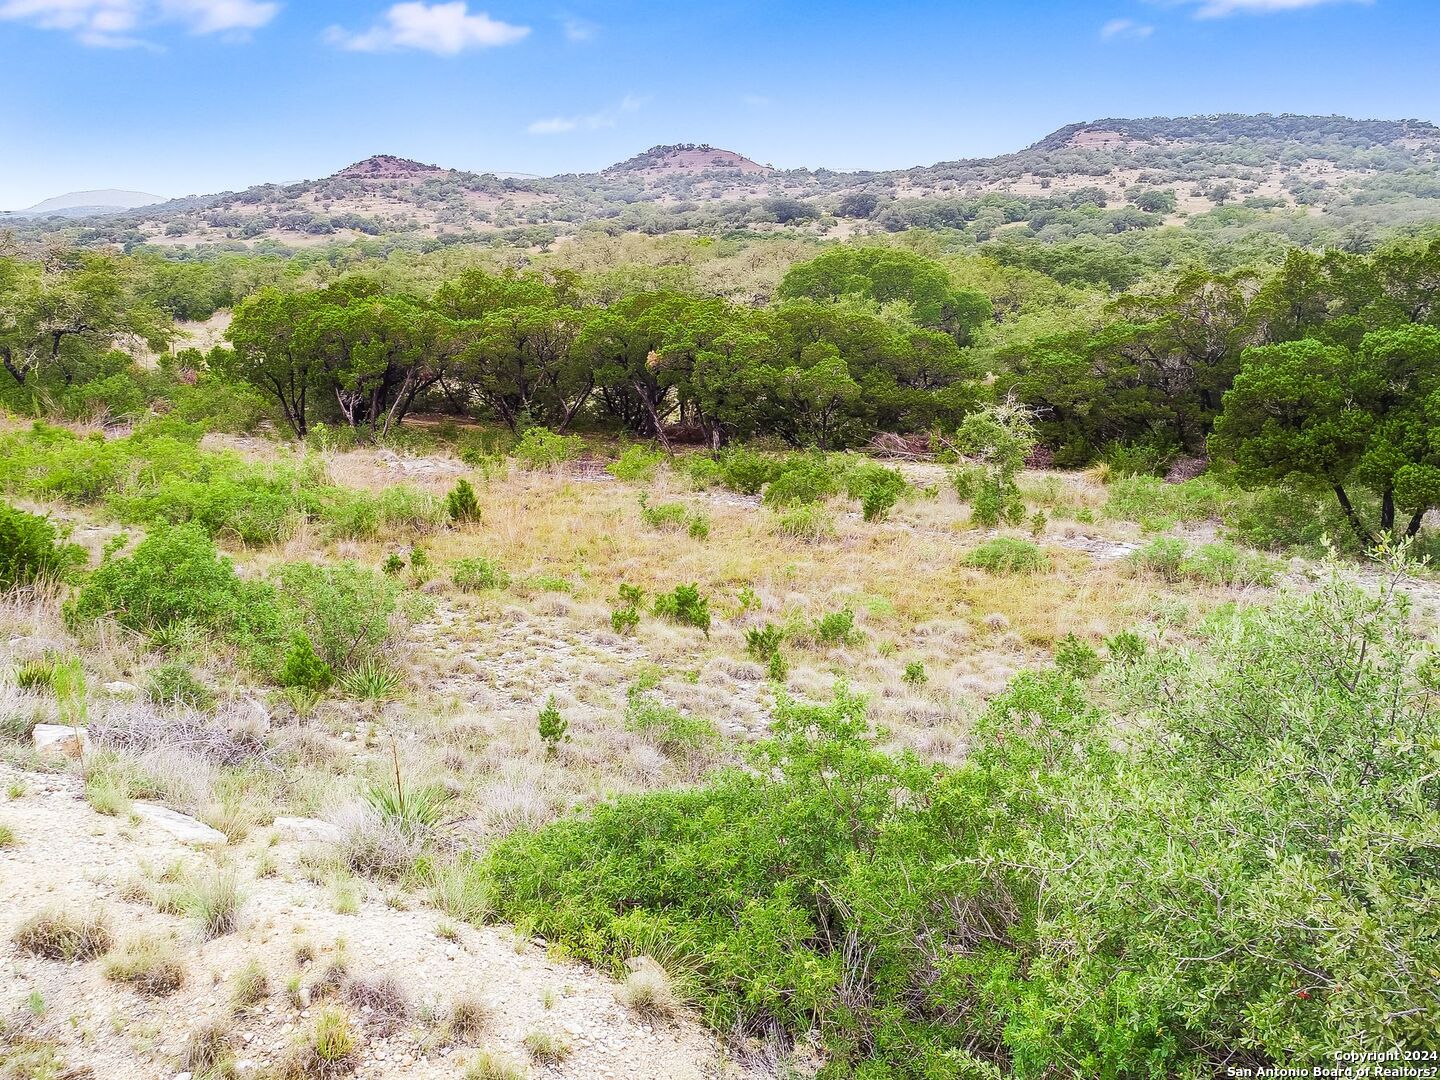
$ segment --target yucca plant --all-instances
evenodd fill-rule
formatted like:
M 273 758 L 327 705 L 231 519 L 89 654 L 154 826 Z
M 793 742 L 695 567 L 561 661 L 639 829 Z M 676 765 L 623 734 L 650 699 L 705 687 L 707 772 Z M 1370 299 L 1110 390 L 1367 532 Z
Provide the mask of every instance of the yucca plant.
M 339 686 L 346 695 L 354 699 L 370 701 L 383 701 L 394 697 L 403 683 L 402 675 L 378 659 L 368 658 L 340 676 Z

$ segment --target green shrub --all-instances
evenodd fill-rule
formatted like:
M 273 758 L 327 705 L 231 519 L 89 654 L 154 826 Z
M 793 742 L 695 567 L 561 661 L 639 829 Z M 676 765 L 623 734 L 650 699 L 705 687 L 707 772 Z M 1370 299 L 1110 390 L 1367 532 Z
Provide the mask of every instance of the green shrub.
M 1163 476 L 1171 464 L 1180 453 L 1180 449 L 1174 442 L 1153 438 L 1131 444 L 1111 443 L 1102 451 L 1100 458 L 1108 465 L 1115 476 Z
M 1073 633 L 1069 633 L 1057 643 L 1054 655 L 1055 665 L 1060 671 L 1073 678 L 1083 680 L 1091 678 L 1101 670 L 1102 664 L 1098 653 L 1093 647 Z
M 64 535 L 48 518 L 29 514 L 0 502 L 0 593 L 39 582 L 61 580 L 85 561 L 84 551 L 76 545 L 64 543 Z
M 678 585 L 672 592 L 657 595 L 654 605 L 654 613 L 658 616 L 683 625 L 687 625 L 702 629 L 708 638 L 712 622 L 708 599 L 699 593 L 698 584 Z
M 537 730 L 546 747 L 547 755 L 553 755 L 560 744 L 571 739 L 568 733 L 569 723 L 561 715 L 555 697 L 551 694 L 539 714 L 537 722 Z
M 1260 554 L 1246 551 L 1224 542 L 1203 544 L 1193 548 L 1183 539 L 1159 536 L 1130 555 L 1130 562 L 1143 572 L 1173 583 L 1192 581 L 1215 585 L 1238 587 L 1273 584 L 1278 571 L 1275 561 Z
M 847 494 L 861 503 L 863 519 L 871 522 L 883 520 L 908 487 L 902 473 L 897 469 L 887 467 L 871 462 L 865 462 L 850 470 L 845 479 Z
M 719 1031 L 822 1033 L 832 1076 L 1065 1078 L 1215 1075 L 1219 1063 L 1300 1068 L 1332 1066 L 1337 1045 L 1437 1046 L 1429 1014 L 1440 950 L 1433 933 L 1440 717 L 1403 593 L 1330 582 L 1314 593 L 1212 618 L 1198 647 L 1161 649 L 1113 666 L 1095 693 L 1063 670 L 1021 674 L 978 720 L 967 761 L 953 769 L 878 750 L 869 736 L 863 701 L 841 690 L 830 704 L 777 703 L 774 733 L 747 764 L 690 789 L 623 796 L 496 844 L 487 858 L 496 912 L 608 969 L 659 944 L 690 973 L 699 1011 Z
M 277 676 L 277 683 L 283 687 L 304 690 L 320 695 L 334 683 L 334 672 L 330 665 L 318 654 L 311 639 L 303 633 L 295 633 Z
M 765 487 L 763 501 L 770 506 L 787 507 L 816 503 L 835 495 L 841 489 L 841 478 L 837 469 L 825 455 L 796 455 L 782 460 L 774 477 Z
M 830 612 L 817 619 L 814 624 L 814 636 L 817 641 L 826 645 L 851 645 L 859 641 L 862 637 L 855 627 L 855 612 L 848 607 L 838 611 Z
M 914 660 L 907 663 L 902 676 L 902 682 L 909 686 L 916 687 L 922 686 L 928 682 L 928 676 L 925 665 L 922 661 Z
M 758 495 L 766 484 L 774 480 L 780 473 L 780 463 L 773 457 L 739 447 L 733 447 L 721 452 L 717 459 L 719 481 L 726 487 L 741 494 Z M 706 460 L 696 456 L 691 462 Z
M 982 543 L 967 553 L 964 559 L 964 565 L 983 570 L 991 574 L 1011 576 L 1017 575 L 1024 576 L 1046 572 L 1049 568 L 1049 560 L 1041 549 L 1032 542 L 1009 537 L 996 537 Z
M 561 435 L 541 427 L 534 427 L 525 431 L 513 451 L 513 455 L 522 468 L 530 470 L 539 470 L 555 468 L 561 464 L 579 457 L 584 452 L 584 441 L 579 437 Z
M 682 503 L 665 503 L 652 506 L 648 504 L 647 496 L 642 494 L 640 498 L 640 512 L 642 521 L 649 527 L 664 531 L 686 531 L 692 538 L 704 540 L 708 538 L 710 528 L 709 517 L 700 511 L 692 512 Z
M 1237 498 L 1237 494 L 1221 486 L 1214 477 L 1204 476 L 1172 485 L 1153 476 L 1136 475 L 1115 478 L 1107 486 L 1108 499 L 1103 509 L 1105 516 L 1113 519 L 1137 522 L 1152 530 L 1171 528 L 1175 523 L 1208 520 L 1221 520 L 1227 509 Z
M 640 502 L 640 512 L 642 521 L 649 527 L 664 530 L 683 530 L 689 515 L 687 508 L 683 503 L 666 503 L 653 506 L 648 505 L 646 496 L 642 494 Z
M 473 523 L 480 520 L 481 513 L 477 496 L 471 484 L 466 479 L 460 479 L 454 488 L 446 495 L 446 506 L 450 519 L 457 524 Z
M 611 624 L 615 632 L 623 634 L 633 633 L 638 627 L 640 620 L 640 608 L 645 599 L 645 591 L 639 587 L 621 582 L 617 591 L 619 606 L 611 613 Z
M 785 637 L 785 630 L 767 622 L 763 627 L 747 629 L 745 633 L 747 652 L 756 660 L 768 663 L 781 650 Z
M 489 559 L 480 557 L 457 560 L 452 569 L 452 580 L 457 587 L 467 591 L 477 591 L 507 588 L 510 583 L 510 577 L 498 564 Z
M 774 528 L 779 533 L 807 543 L 816 543 L 833 538 L 837 535 L 834 516 L 823 506 L 816 504 L 805 504 L 792 507 L 781 512 L 774 517 Z
M 188 664 L 176 660 L 161 665 L 151 672 L 146 688 L 147 696 L 153 701 L 160 704 L 182 704 L 195 709 L 207 709 L 214 703 L 214 694 L 195 674 Z
M 629 695 L 625 717 L 625 729 L 650 739 L 667 755 L 697 759 L 712 750 L 720 740 L 719 730 L 708 719 L 685 714 L 662 703 L 649 694 L 632 690 Z
M 199 526 L 188 524 L 155 529 L 127 558 L 107 558 L 65 608 L 68 620 L 84 622 L 107 616 L 137 633 L 152 634 L 183 624 L 214 633 L 243 648 L 267 657 L 286 639 L 275 592 L 268 584 L 239 580 L 229 559 L 219 556 L 212 541 Z
M 356 562 L 335 564 L 292 563 L 283 565 L 276 570 L 280 599 L 292 625 L 309 639 L 320 658 L 337 674 L 348 672 L 367 660 L 375 660 L 392 639 L 391 619 L 396 613 L 398 590 L 393 582 Z
M 619 480 L 630 483 L 648 484 L 653 482 L 661 465 L 666 462 L 667 456 L 662 452 L 640 444 L 634 444 L 625 448 L 617 460 L 609 466 L 610 472 Z

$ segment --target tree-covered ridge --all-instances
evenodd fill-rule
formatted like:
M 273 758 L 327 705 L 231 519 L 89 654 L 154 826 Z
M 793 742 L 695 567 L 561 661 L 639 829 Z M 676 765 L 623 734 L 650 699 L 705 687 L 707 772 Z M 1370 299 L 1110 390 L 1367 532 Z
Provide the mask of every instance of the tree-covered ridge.
M 1440 143 L 1440 128 L 1426 121 L 1412 119 L 1396 120 L 1354 119 L 1337 115 L 1261 114 L 1228 113 L 1205 116 L 1130 118 L 1104 118 L 1065 126 L 1032 145 L 1029 150 L 1054 150 L 1066 147 L 1081 132 L 1112 132 L 1130 139 L 1181 142 L 1206 142 L 1229 143 L 1241 140 L 1298 143 L 1313 147 L 1331 143 L 1359 149 L 1411 139 Z
M 963 244 L 993 242 L 1008 226 L 1047 245 L 1082 235 L 1103 236 L 1181 226 L 1186 234 L 1238 229 L 1248 235 L 1276 235 L 1291 243 L 1372 243 L 1435 220 L 1440 183 L 1435 159 L 1440 137 L 1428 122 L 1263 115 L 1105 120 L 1069 126 L 1016 153 L 897 170 L 845 172 L 821 168 L 775 170 L 703 144 L 662 145 L 596 174 L 531 178 L 441 170 L 379 168 L 290 185 L 262 184 L 245 191 L 177 200 L 152 208 L 82 221 L 20 219 L 20 235 L 35 238 L 57 231 L 80 243 L 177 246 L 249 245 L 268 240 L 293 246 L 324 238 L 343 243 L 383 236 L 388 243 L 414 246 L 484 242 L 535 248 L 579 232 L 827 233 L 839 226 L 870 232 L 931 228 L 953 231 Z

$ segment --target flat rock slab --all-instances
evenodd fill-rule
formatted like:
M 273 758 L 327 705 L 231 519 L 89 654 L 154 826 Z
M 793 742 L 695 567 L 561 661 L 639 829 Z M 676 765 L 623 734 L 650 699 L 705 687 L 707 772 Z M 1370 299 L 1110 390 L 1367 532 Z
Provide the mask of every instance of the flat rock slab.
M 32 731 L 32 744 L 37 753 L 48 756 L 60 756 L 81 759 L 89 748 L 89 741 L 86 729 L 72 726 L 44 724 L 38 724 Z
M 206 846 L 225 845 L 228 841 L 224 834 L 193 818 L 157 804 L 139 801 L 132 803 L 132 809 L 137 816 L 184 843 Z
M 277 817 L 272 824 L 282 840 L 306 842 L 337 842 L 341 837 L 341 830 L 336 826 L 321 819 L 289 817 Z

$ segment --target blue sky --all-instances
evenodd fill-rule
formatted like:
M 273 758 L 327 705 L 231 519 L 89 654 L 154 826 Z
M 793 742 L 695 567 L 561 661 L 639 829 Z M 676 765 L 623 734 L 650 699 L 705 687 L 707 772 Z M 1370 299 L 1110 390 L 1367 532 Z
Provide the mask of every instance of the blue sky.
M 553 6 L 510 0 L 408 0 L 0 0 L 0 53 L 6 69 L 0 99 L 0 208 L 18 208 L 69 190 L 112 187 L 181 195 L 323 176 L 372 153 L 393 153 L 458 168 L 549 173 L 594 170 L 661 142 L 709 142 L 782 167 L 889 168 L 1016 150 L 1068 122 L 1111 116 L 1271 111 L 1440 120 L 1440 83 L 1432 70 L 1440 33 L 1438 0 L 891 0 L 887 3 L 718 0 L 702 5 L 652 0 L 557 0 Z

